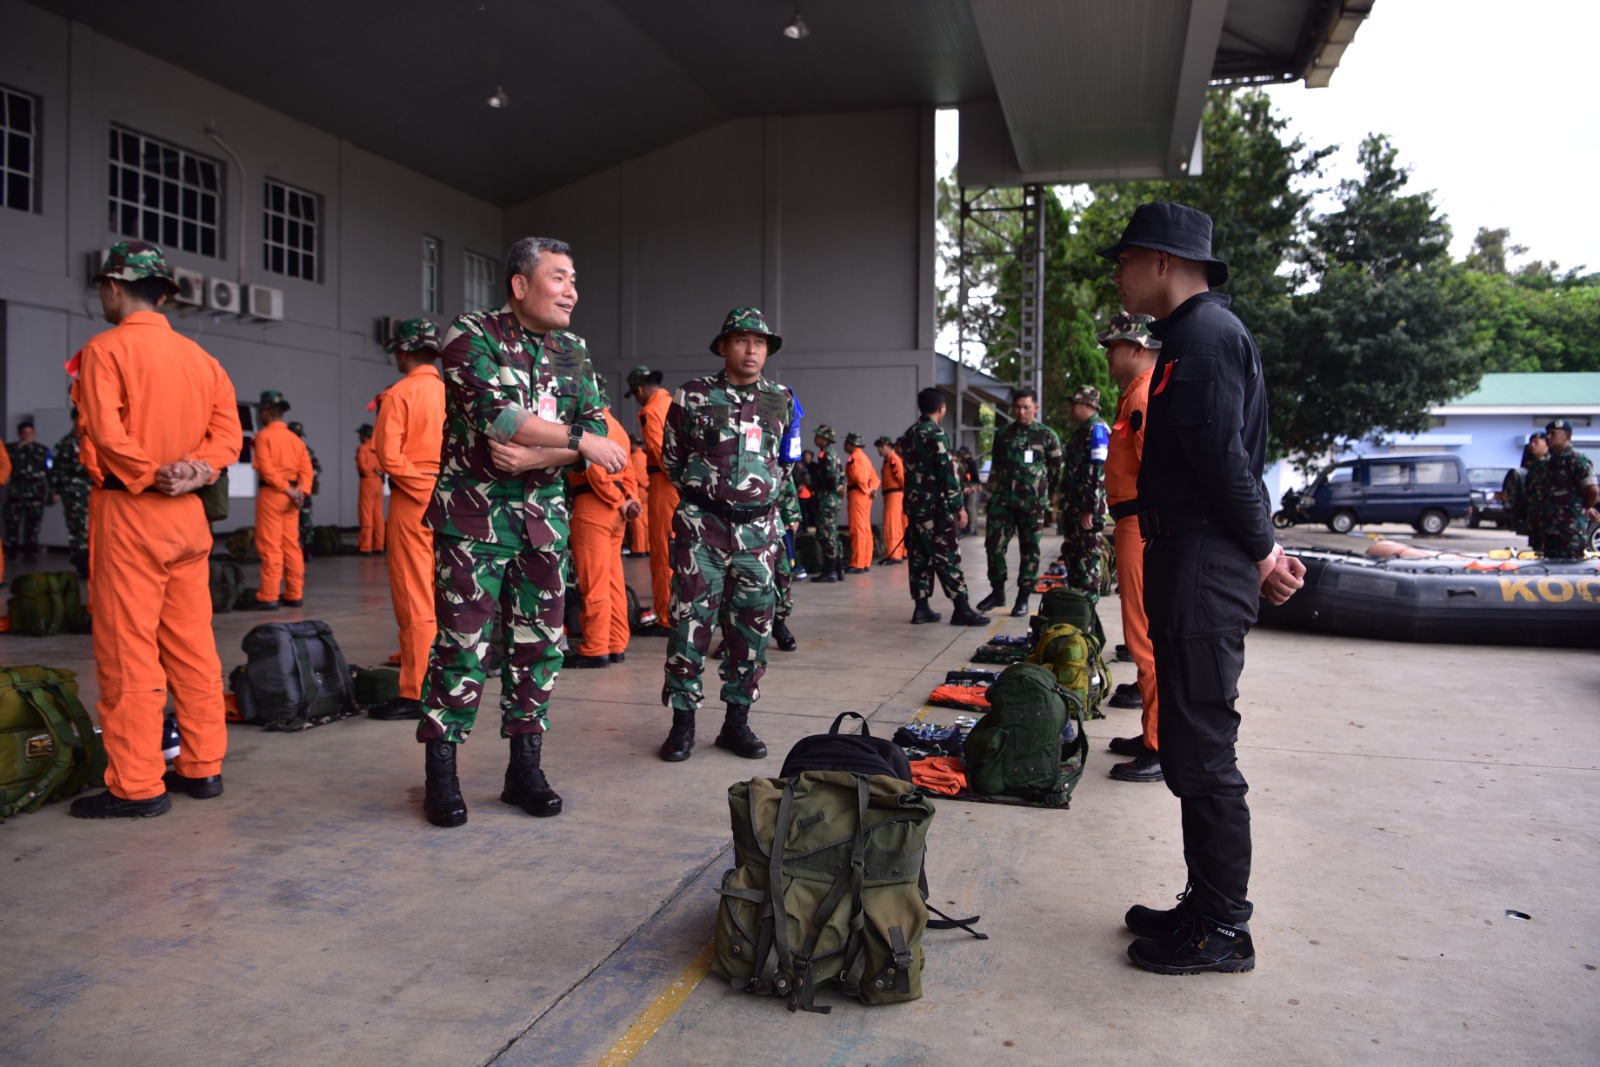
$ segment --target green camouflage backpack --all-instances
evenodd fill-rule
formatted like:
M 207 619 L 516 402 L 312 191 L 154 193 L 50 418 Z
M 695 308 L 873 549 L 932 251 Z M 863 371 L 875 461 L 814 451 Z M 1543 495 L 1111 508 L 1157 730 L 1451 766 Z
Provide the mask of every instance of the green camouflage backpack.
M 0 667 L 0 821 L 19 812 L 32 812 L 49 799 L 70 797 L 89 785 L 102 786 L 106 760 L 103 744 L 78 697 L 74 671 L 36 666 Z
M 1058 685 L 1075 695 L 1088 718 L 1104 718 L 1100 708 L 1106 694 L 1106 676 L 1103 672 L 1103 660 L 1096 645 L 1083 631 L 1071 623 L 1060 622 L 1047 627 L 1039 634 L 1033 651 L 1024 662 L 1042 665 L 1054 672 Z
M 1088 742 L 1081 726 L 1085 711 L 1076 694 L 1062 689 L 1051 670 L 1030 662 L 1009 666 L 986 691 L 991 707 L 967 735 L 964 752 L 969 786 L 979 794 L 1019 797 L 1039 807 L 1068 807 L 1070 795 L 1083 772 Z

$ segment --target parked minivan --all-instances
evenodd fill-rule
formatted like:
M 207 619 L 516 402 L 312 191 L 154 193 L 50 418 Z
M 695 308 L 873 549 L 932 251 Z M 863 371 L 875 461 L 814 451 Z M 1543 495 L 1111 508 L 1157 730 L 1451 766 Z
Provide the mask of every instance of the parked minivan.
M 1421 534 L 1438 535 L 1452 519 L 1466 519 L 1472 508 L 1471 487 L 1461 458 L 1450 454 L 1362 457 L 1338 463 L 1323 473 L 1308 491 L 1312 501 L 1306 513 L 1313 522 L 1325 522 L 1330 529 L 1343 534 L 1361 523 L 1408 522 Z

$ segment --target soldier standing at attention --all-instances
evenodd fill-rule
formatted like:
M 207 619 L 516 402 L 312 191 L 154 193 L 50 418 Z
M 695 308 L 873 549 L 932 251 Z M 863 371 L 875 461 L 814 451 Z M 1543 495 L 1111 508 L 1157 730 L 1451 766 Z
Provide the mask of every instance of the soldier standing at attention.
M 1010 615 L 1027 616 L 1030 593 L 1037 581 L 1040 561 L 1040 525 L 1050 519 L 1050 507 L 1060 486 L 1063 466 L 1062 450 L 1057 434 L 1037 418 L 1039 410 L 1037 395 L 1030 387 L 1015 392 L 1011 407 L 1014 420 L 995 435 L 992 451 L 985 543 L 991 593 L 975 606 L 982 613 L 1005 603 L 1006 552 L 1015 531 L 1020 551 L 1018 593 Z
M 895 450 L 893 441 L 885 435 L 874 442 L 882 459 L 881 482 L 883 497 L 883 534 L 886 552 L 879 565 L 896 565 L 905 560 L 905 536 L 906 530 L 903 493 L 905 485 L 904 462 Z
M 170 810 L 169 789 L 201 800 L 222 794 L 221 766 L 228 745 L 220 664 L 213 627 L 208 568 L 213 536 L 196 492 L 211 482 L 240 455 L 242 437 L 234 387 L 221 366 L 195 343 L 176 333 L 158 309 L 178 287 L 158 247 L 139 241 L 115 243 L 96 278 L 104 317 L 114 327 L 92 338 L 74 359 L 85 448 L 103 481 L 90 503 L 94 579 L 89 586 L 95 666 L 99 689 L 98 718 L 107 755 L 106 792 L 74 799 L 69 812 L 79 818 L 148 817 Z M 162 725 L 170 690 L 182 747 L 168 772 L 162 750 Z
M 1596 506 L 1600 491 L 1593 465 L 1589 458 L 1572 447 L 1572 422 L 1558 418 L 1545 427 L 1549 450 L 1548 458 L 1543 461 L 1537 496 L 1530 500 L 1529 523 L 1538 532 L 1542 553 L 1550 560 L 1581 560 L 1589 546 L 1585 535 L 1589 522 L 1600 522 L 1600 512 Z
M 797 415 L 790 390 L 762 376 L 764 363 L 783 344 L 755 307 L 739 307 L 730 312 L 709 348 L 725 361 L 721 373 L 691 380 L 678 389 L 668 414 L 662 451 L 665 469 L 682 498 L 674 517 L 672 630 L 665 669 L 663 703 L 673 710 L 672 728 L 659 753 L 665 762 L 687 761 L 694 744 L 695 713 L 703 699 L 701 677 L 715 626 L 722 620 L 727 651 L 720 668 L 726 715 L 715 745 L 748 759 L 763 759 L 768 751 L 747 722 L 751 707 L 757 700 L 773 620 L 777 558 L 783 551 L 778 514 L 780 488 L 799 456 L 789 431 Z
M 848 525 L 851 541 L 850 573 L 864 573 L 870 569 L 874 549 L 871 520 L 872 503 L 876 496 L 880 481 L 875 470 L 863 448 L 863 440 L 860 434 L 852 432 L 846 436 L 846 478 L 848 486 Z
M 385 536 L 383 498 L 383 473 L 378 461 L 377 451 L 372 442 L 374 431 L 372 424 L 363 424 L 358 429 L 359 444 L 355 454 L 355 461 L 358 471 L 358 555 L 369 555 L 384 552 Z
M 11 551 L 21 553 L 24 563 L 35 563 L 38 546 L 38 532 L 44 508 L 50 496 L 50 453 L 47 447 L 35 440 L 35 426 L 30 419 L 17 424 L 18 441 L 8 446 L 12 468 L 9 492 L 4 509 L 5 541 Z
M 638 417 L 641 426 L 649 483 L 647 488 L 649 551 L 653 606 L 658 620 L 652 636 L 667 636 L 669 632 L 668 618 L 671 595 L 673 558 L 669 546 L 678 494 L 662 467 L 662 451 L 665 420 L 673 395 L 662 387 L 662 373 L 641 365 L 630 371 L 627 381 L 630 394 L 642 408 Z
M 1109 445 L 1109 430 L 1098 416 L 1100 397 L 1097 387 L 1084 385 L 1072 397 L 1071 414 L 1079 426 L 1065 447 L 1065 466 L 1061 504 L 1065 517 L 1066 532 L 1060 551 L 1066 565 L 1066 585 L 1096 602 L 1100 596 L 1103 547 L 1101 528 L 1105 512 L 1104 467 Z
M 812 576 L 811 581 L 827 583 L 843 581 L 844 566 L 837 524 L 837 515 L 844 479 L 839 462 L 830 447 L 837 439 L 834 431 L 828 424 L 819 424 L 813 436 L 817 454 L 811 468 L 811 487 L 816 500 L 816 538 L 823 557 L 823 566 L 820 574 Z
M 556 816 L 563 800 L 550 786 L 540 763 L 551 695 L 560 668 L 569 521 L 562 468 L 582 459 L 617 474 L 627 462 L 627 454 L 605 435 L 604 402 L 582 339 L 567 331 L 577 294 L 571 249 L 562 241 L 531 237 L 518 240 L 507 253 L 506 306 L 459 316 L 445 335 L 441 361 L 447 400 L 438 481 L 424 522 L 434 533 L 436 634 L 424 688 L 417 740 L 425 745 L 424 814 L 433 825 L 458 826 L 468 819 L 456 771 L 456 748 L 469 737 L 482 698 L 491 622 L 498 604 L 506 651 L 501 670 L 501 735 L 511 742 L 502 800 L 535 816 Z
M 941 422 L 947 410 L 943 396 L 935 386 L 918 392 L 919 420 L 902 435 L 899 445 L 906 467 L 905 505 L 908 527 L 906 536 L 911 594 L 914 601 L 913 624 L 937 623 L 942 617 L 928 606 L 935 576 L 953 603 L 951 625 L 984 625 L 989 620 L 970 606 L 957 544 L 958 530 L 968 521 L 962 488 Z
M 422 715 L 421 695 L 430 649 L 437 635 L 434 581 L 434 540 L 423 520 L 436 490 L 445 417 L 445 389 L 438 366 L 440 344 L 436 326 L 426 318 L 404 321 L 387 347 L 402 377 L 382 394 L 372 438 L 373 454 L 380 470 L 389 476 L 391 489 L 387 528 L 377 545 L 385 549 L 392 605 L 399 632 L 399 684 L 396 698 L 368 709 L 369 717 L 388 720 L 417 719 Z
M 320 476 L 322 472 L 320 461 L 307 442 L 306 451 L 312 466 L 312 478 L 309 491 L 304 505 L 300 510 L 298 527 L 300 542 L 304 554 L 310 554 L 313 538 L 313 518 L 314 496 L 320 494 Z M 287 423 L 288 429 L 305 444 L 305 430 L 303 424 L 297 421 Z
M 304 603 L 304 559 L 299 527 L 299 510 L 308 506 L 314 473 L 309 453 L 302 440 L 283 423 L 283 415 L 291 406 L 280 391 L 262 392 L 259 404 L 262 426 L 252 441 L 252 465 L 257 473 L 256 542 L 260 560 L 260 576 L 256 600 L 248 610 L 275 611 L 280 608 L 280 589 L 284 606 L 297 607 Z
M 80 460 L 80 417 L 75 406 L 72 410 L 74 426 L 55 446 L 50 481 L 52 493 L 51 504 L 60 501 L 68 534 L 73 567 L 81 577 L 88 578 L 88 512 L 92 481 L 89 473 Z
M 1244 664 L 1244 641 L 1262 598 L 1281 604 L 1303 584 L 1304 566 L 1275 544 L 1270 499 L 1263 482 L 1268 420 L 1265 383 L 1256 343 L 1225 297 L 1209 290 L 1227 280 L 1227 265 L 1211 257 L 1211 217 L 1183 205 L 1161 202 L 1140 205 L 1117 244 L 1099 253 L 1118 265 L 1114 277 L 1128 312 L 1155 316 L 1149 332 L 1162 344 L 1148 400 L 1145 447 L 1137 483 L 1140 527 L 1145 539 L 1145 601 L 1155 655 L 1160 704 L 1160 754 L 1168 788 L 1180 801 L 1187 888 L 1175 909 L 1157 910 L 1136 904 L 1124 919 L 1136 937 L 1127 950 L 1132 962 L 1163 975 L 1247 971 L 1255 965 L 1247 892 L 1252 853 L 1246 783 L 1236 763 L 1238 679 Z

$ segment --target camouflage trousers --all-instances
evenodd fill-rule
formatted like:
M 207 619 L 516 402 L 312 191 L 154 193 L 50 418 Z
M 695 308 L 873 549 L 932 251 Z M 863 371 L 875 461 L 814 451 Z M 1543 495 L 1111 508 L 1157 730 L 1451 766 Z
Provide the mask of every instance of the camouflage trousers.
M 558 644 L 562 635 L 565 592 L 562 564 L 567 555 L 564 541 L 538 548 L 492 544 L 434 534 L 436 634 L 421 695 L 424 714 L 417 727 L 418 742 L 442 739 L 459 745 L 468 739 L 482 698 L 491 639 L 490 629 L 498 605 L 501 635 L 506 651 L 500 663 L 501 737 L 547 731 L 549 701 L 563 658 Z
M 313 537 L 313 506 L 308 498 L 307 506 L 299 511 L 299 526 L 298 530 L 300 542 L 309 558 Z
M 1099 529 L 1085 531 L 1077 526 L 1069 526 L 1061 546 L 1060 552 L 1066 568 L 1065 578 L 1067 587 L 1083 593 L 1093 601 L 1097 601 L 1101 593 L 1103 567 L 1104 539 Z
M 1586 522 L 1575 523 L 1558 521 L 1536 522 L 1534 529 L 1539 534 L 1537 548 L 1548 560 L 1573 561 L 1583 559 L 1588 546 L 1585 534 L 1587 526 Z M 1530 536 L 1530 546 L 1534 539 Z
M 38 544 L 38 534 L 45 504 L 43 500 L 20 498 L 13 494 L 7 502 L 4 511 L 5 543 L 16 545 L 28 550 L 36 549 Z
M 75 551 L 86 550 L 88 542 L 88 527 L 89 495 L 88 488 L 85 484 L 81 489 L 75 486 L 61 492 L 60 496 L 64 519 L 68 534 L 70 548 Z
M 816 537 L 826 566 L 841 558 L 841 541 L 837 523 L 837 517 L 840 501 L 837 495 L 824 494 L 818 497 Z
M 910 515 L 908 519 L 906 539 L 910 588 L 913 599 L 920 600 L 931 596 L 935 576 L 948 597 L 954 601 L 966 599 L 967 591 L 960 563 L 955 522 L 936 523 L 933 518 Z
M 985 544 L 988 578 L 992 589 L 1004 589 L 1007 579 L 1006 552 L 1014 533 L 1018 539 L 1020 555 L 1018 589 L 1030 594 L 1038 578 L 1041 556 L 1039 515 L 1031 509 L 1005 507 L 1001 508 L 991 507 L 987 513 Z
M 775 601 L 773 616 L 775 620 L 786 620 L 792 612 L 793 606 L 791 591 L 793 567 L 783 542 L 780 538 L 776 560 L 776 569 L 774 573 Z
M 781 539 L 754 550 L 721 550 L 682 535 L 675 537 L 669 638 L 661 703 L 675 710 L 694 711 L 704 699 L 701 677 L 717 624 L 721 622 L 726 651 L 719 670 L 722 681 L 721 698 L 725 703 L 752 705 L 759 699 L 759 681 L 764 673 L 775 605 L 775 573 L 778 557 L 783 552 Z

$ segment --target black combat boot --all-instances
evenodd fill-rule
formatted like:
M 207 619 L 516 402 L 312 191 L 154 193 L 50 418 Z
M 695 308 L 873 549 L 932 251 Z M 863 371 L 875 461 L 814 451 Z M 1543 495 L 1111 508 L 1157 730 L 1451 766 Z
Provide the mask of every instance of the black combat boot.
M 940 613 L 932 611 L 929 606 L 928 597 L 914 599 L 914 612 L 911 620 L 912 624 L 938 623 L 942 617 Z
M 844 558 L 842 556 L 835 560 L 833 566 L 833 572 L 836 581 L 843 582 L 846 575 Z
M 672 762 L 680 762 L 688 759 L 694 746 L 694 735 L 695 715 L 694 711 L 683 711 L 674 709 L 672 726 L 667 737 L 660 749 L 661 760 Z
M 954 602 L 951 621 L 951 625 L 960 626 L 969 626 L 986 625 L 989 621 L 986 616 L 973 610 L 966 598 L 961 598 Z
M 519 806 L 530 815 L 538 817 L 558 816 L 562 809 L 562 799 L 550 786 L 541 768 L 542 733 L 524 733 L 515 735 L 510 740 L 510 755 L 501 800 L 508 804 Z
M 825 559 L 818 573 L 811 577 L 810 581 L 814 583 L 832 583 L 842 580 L 836 575 L 834 561 Z
M 715 746 L 728 750 L 743 758 L 750 759 L 764 759 L 767 755 L 767 747 L 751 730 L 748 724 L 749 705 L 728 703 L 723 727 L 714 742 Z
M 456 768 L 456 744 L 440 740 L 425 743 L 425 775 L 424 812 L 428 822 L 440 827 L 454 827 L 464 824 L 468 818 L 468 811 L 461 793 Z
M 1230 925 L 1221 923 L 1197 912 L 1190 913 L 1188 927 L 1164 938 L 1140 938 L 1129 944 L 1128 953 L 1130 960 L 1146 970 L 1169 975 L 1187 975 L 1205 972 L 1234 973 L 1250 971 L 1256 966 L 1253 941 L 1247 924 Z
M 1026 617 L 1029 613 L 1030 608 L 1029 601 L 1030 599 L 1028 591 L 1024 590 L 1019 592 L 1016 600 L 1012 608 L 1010 613 L 1012 617 Z
M 975 607 L 978 612 L 987 612 L 1003 604 L 1005 597 L 1004 591 L 999 587 L 994 587 L 990 594 L 980 600 Z
M 784 619 L 774 619 L 772 627 L 772 637 L 780 651 L 791 652 L 797 650 L 797 641 L 788 628 Z

